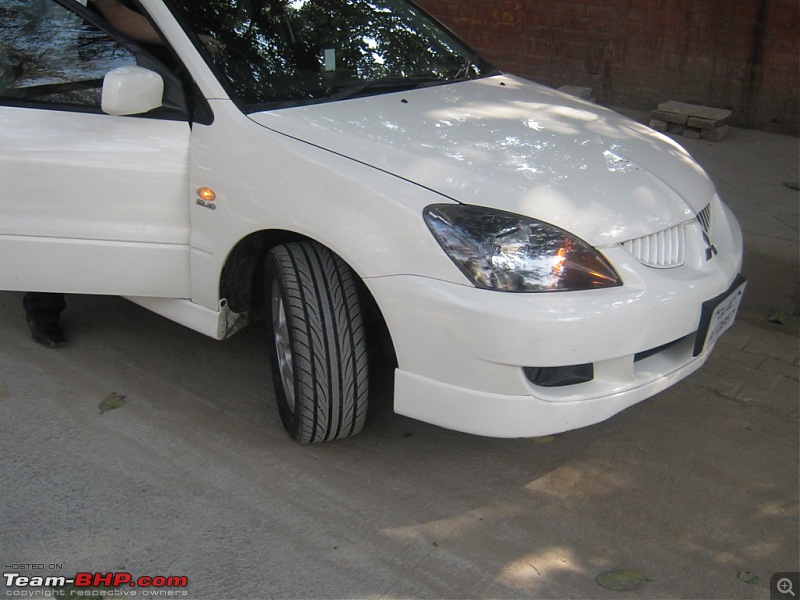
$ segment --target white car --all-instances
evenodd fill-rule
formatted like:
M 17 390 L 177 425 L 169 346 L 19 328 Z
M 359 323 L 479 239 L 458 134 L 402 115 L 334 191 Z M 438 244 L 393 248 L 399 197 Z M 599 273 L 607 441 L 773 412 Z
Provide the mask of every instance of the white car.
M 140 0 L 136 7 L 157 30 L 164 44 L 137 43 L 76 0 L 0 1 L 0 289 L 120 295 L 208 336 L 222 340 L 261 316 L 268 325 L 277 402 L 287 432 L 300 443 L 322 441 L 354 435 L 363 427 L 369 395 L 369 329 L 383 323 L 396 355 L 394 411 L 451 429 L 497 437 L 540 436 L 591 425 L 663 390 L 699 368 L 734 317 L 743 292 L 741 230 L 707 176 L 683 149 L 662 135 L 605 109 L 519 78 L 499 72 L 411 2 L 396 0 Z

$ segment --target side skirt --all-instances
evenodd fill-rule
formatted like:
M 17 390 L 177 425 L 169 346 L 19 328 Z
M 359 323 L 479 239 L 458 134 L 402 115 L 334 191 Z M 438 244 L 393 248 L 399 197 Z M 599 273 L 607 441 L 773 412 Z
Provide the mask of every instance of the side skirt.
M 205 335 L 218 340 L 226 339 L 241 329 L 250 321 L 247 313 L 235 313 L 228 308 L 226 300 L 222 299 L 219 304 L 219 310 L 212 310 L 194 303 L 187 299 L 173 298 L 141 297 L 126 297 L 126 299 L 164 317 Z

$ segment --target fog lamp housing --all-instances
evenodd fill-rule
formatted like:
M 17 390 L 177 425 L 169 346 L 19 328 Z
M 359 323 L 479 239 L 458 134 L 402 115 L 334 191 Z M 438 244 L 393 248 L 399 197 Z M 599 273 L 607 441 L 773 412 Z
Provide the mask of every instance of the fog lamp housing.
M 542 387 L 560 387 L 589 382 L 594 378 L 593 363 L 585 363 L 585 364 L 551 367 L 524 367 L 523 370 L 527 379 L 533 384 Z

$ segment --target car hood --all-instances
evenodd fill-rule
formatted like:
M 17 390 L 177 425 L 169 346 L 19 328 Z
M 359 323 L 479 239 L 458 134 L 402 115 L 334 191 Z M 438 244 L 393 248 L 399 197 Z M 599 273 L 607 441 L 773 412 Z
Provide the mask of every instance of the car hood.
M 559 226 L 598 246 L 625 241 L 660 231 L 691 218 L 713 199 L 714 187 L 704 172 L 678 144 L 642 125 L 600 107 L 519 78 L 498 76 L 491 78 L 323 104 L 251 114 L 252 119 L 263 126 L 415 183 L 460 203 L 484 206 L 526 215 Z

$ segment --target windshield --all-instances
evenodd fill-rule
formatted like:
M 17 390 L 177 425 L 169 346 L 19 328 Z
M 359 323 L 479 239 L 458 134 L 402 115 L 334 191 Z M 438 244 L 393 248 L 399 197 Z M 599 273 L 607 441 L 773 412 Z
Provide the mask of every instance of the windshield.
M 322 102 L 485 76 L 493 71 L 492 67 L 413 5 L 401 0 L 204 0 L 172 0 L 178 13 L 200 40 L 213 38 L 208 58 L 218 70 L 236 100 L 251 110 Z

